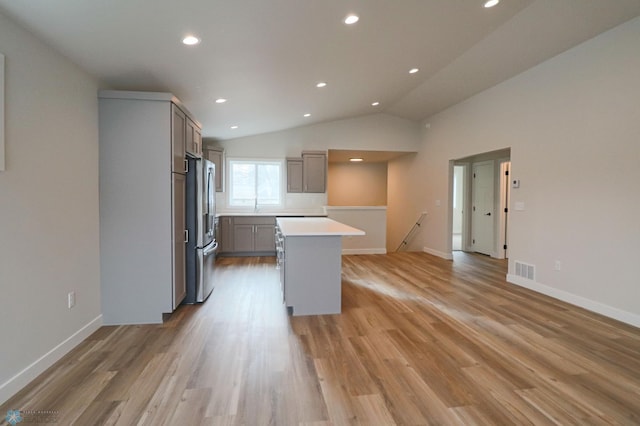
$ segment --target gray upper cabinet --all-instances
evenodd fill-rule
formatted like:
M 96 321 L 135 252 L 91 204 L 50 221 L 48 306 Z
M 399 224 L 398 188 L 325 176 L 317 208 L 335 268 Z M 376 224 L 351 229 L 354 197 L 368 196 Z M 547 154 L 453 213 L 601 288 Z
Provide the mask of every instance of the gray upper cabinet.
M 326 189 L 326 153 L 310 152 L 302 152 L 303 168 L 303 191 L 309 193 L 324 193 Z
M 187 118 L 185 113 L 179 108 L 175 104 L 171 104 L 172 118 L 171 122 L 172 130 L 172 150 L 173 154 L 172 167 L 172 172 L 177 173 L 186 173 L 186 159 L 185 155 L 186 149 L 186 134 Z
M 215 164 L 215 180 L 216 192 L 223 192 L 224 188 L 224 150 L 220 148 L 213 148 L 211 147 L 206 149 L 205 157 L 211 161 Z
M 303 163 L 302 158 L 287 158 L 287 192 L 292 193 L 299 193 L 303 192 Z
M 287 193 L 322 193 L 326 192 L 326 180 L 327 166 L 326 153 L 313 151 L 302 152 L 302 158 L 287 158 Z
M 186 124 L 186 152 L 196 157 L 200 158 L 202 155 L 202 140 L 200 127 L 192 120 L 187 117 Z

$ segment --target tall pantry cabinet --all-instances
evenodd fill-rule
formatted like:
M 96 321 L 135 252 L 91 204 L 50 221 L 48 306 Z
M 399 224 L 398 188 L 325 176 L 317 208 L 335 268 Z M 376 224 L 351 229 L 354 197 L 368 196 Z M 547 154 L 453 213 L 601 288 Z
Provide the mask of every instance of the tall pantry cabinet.
M 186 151 L 198 156 L 198 140 L 188 126 L 200 133 L 200 125 L 174 96 L 168 93 L 111 91 L 100 91 L 99 96 L 99 136 L 101 291 L 103 319 L 104 324 L 128 324 L 161 323 L 165 313 L 172 313 L 186 295 L 185 270 L 185 243 L 187 238 L 184 211 L 185 201 Z

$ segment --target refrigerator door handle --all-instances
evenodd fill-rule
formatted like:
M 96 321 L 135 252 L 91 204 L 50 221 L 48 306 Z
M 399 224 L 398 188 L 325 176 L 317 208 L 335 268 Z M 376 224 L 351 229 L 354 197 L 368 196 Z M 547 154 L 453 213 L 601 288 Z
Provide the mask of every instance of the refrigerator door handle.
M 203 256 L 205 257 L 211 254 L 217 250 L 218 246 L 217 240 L 216 242 L 214 239 L 213 245 L 212 243 L 211 247 L 205 248 L 203 252 Z
M 184 242 L 187 243 L 189 242 L 189 233 L 188 229 L 186 230 L 184 230 Z

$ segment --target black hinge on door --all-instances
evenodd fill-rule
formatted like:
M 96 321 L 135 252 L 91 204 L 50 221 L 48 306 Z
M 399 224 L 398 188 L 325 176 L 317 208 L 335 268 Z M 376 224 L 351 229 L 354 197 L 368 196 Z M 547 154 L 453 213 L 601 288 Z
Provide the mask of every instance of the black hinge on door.
M 475 244 L 475 239 L 474 240 L 473 238 L 472 243 Z
M 475 206 L 473 206 L 473 210 L 475 213 L 476 209 Z
M 473 177 L 474 178 L 476 178 L 476 174 L 474 172 Z
M 509 175 L 509 171 L 507 169 L 505 172 L 505 176 L 508 176 Z
M 507 213 L 508 213 L 508 208 L 504 208 L 504 212 Z
M 506 250 L 507 250 L 507 245 L 505 245 L 507 244 L 503 245 L 503 249 Z

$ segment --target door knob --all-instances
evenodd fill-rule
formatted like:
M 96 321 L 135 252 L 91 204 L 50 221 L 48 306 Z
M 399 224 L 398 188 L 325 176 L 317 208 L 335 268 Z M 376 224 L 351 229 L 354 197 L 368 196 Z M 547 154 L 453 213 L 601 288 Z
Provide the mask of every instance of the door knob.
M 488 216 L 491 216 L 491 212 L 487 213 L 484 215 Z

